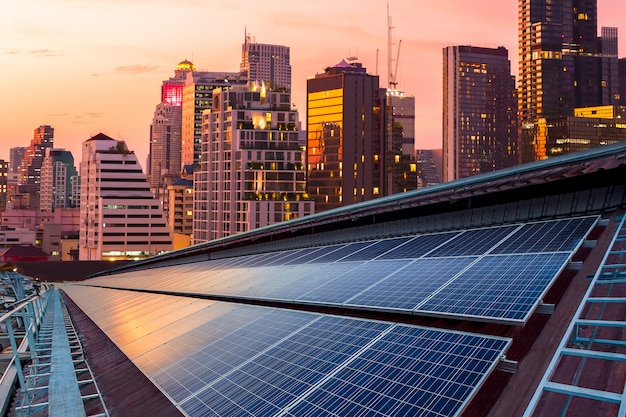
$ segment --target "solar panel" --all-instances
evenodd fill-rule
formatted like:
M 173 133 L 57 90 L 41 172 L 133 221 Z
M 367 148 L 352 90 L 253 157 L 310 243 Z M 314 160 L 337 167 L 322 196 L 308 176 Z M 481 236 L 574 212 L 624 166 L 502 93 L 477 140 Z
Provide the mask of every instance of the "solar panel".
M 405 237 L 407 238 L 397 238 L 387 239 L 379 241 L 368 247 L 343 258 L 339 261 L 343 262 L 359 260 L 369 260 L 373 259 L 382 254 L 406 242 L 412 238 Z
M 411 310 L 434 292 L 440 288 L 470 264 L 475 261 L 478 257 L 459 257 L 457 258 L 444 258 L 418 259 L 404 268 L 399 269 L 385 279 L 351 298 L 345 302 L 346 305 L 380 307 L 394 309 Z
M 285 416 L 309 417 L 327 415 L 340 416 L 450 416 L 457 415 L 493 366 L 508 344 L 507 340 L 436 330 L 398 325 L 386 333 L 368 348 L 310 392 L 289 406 Z
M 351 269 L 345 274 L 337 276 L 333 279 L 325 283 L 314 288 L 297 298 L 300 301 L 314 301 L 322 303 L 329 303 L 342 304 L 357 294 L 365 290 L 369 287 L 379 282 L 389 275 L 406 266 L 411 261 L 403 260 L 390 261 L 374 261 L 362 263 Z
M 423 235 L 414 237 L 414 238 L 406 243 L 395 248 L 379 257 L 379 259 L 403 259 L 418 258 L 426 253 L 431 251 L 460 233 L 458 232 L 450 232 L 448 233 L 444 233 Z
M 429 257 L 460 256 L 480 255 L 487 253 L 490 249 L 501 241 L 520 226 L 504 226 L 482 229 L 475 229 L 465 231 L 454 238 L 444 245 L 426 254 Z
M 312 260 L 311 262 L 318 263 L 323 263 L 332 262 L 353 254 L 358 251 L 367 247 L 373 244 L 375 242 L 370 241 L 368 242 L 359 242 L 351 243 L 341 247 L 334 251 L 328 253 L 318 258 Z
M 583 238 L 588 234 L 590 229 L 597 221 L 597 217 L 584 217 L 586 218 L 567 219 L 526 224 L 519 230 L 491 252 L 496 254 L 503 253 L 521 253 L 544 252 L 574 251 Z
M 521 321 L 526 319 L 554 279 L 564 267 L 569 258 L 569 253 L 551 253 L 546 254 L 532 254 L 484 256 L 459 276 L 443 287 L 415 309 L 416 312 L 433 312 L 475 317 Z

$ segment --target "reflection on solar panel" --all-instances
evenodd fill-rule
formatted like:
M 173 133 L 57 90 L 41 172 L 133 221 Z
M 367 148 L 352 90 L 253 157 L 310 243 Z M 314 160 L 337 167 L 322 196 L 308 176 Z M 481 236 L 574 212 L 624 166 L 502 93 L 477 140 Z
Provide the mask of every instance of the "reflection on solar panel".
M 394 309 L 413 310 L 417 305 L 443 286 L 471 263 L 475 261 L 478 257 L 464 257 L 460 258 L 447 258 L 419 259 L 368 289 L 344 302 L 349 305 L 386 307 Z
M 453 415 L 460 412 L 497 363 L 510 343 L 509 339 L 376 321 L 203 300 L 189 300 L 193 310 L 172 309 L 169 316 L 148 320 L 138 313 L 135 320 L 125 320 L 126 310 L 119 306 L 131 303 L 135 311 L 161 311 L 172 303 L 185 304 L 185 298 L 144 293 L 133 293 L 117 290 L 74 286 L 66 289 L 69 295 L 145 374 L 153 380 L 185 414 L 192 416 L 270 416 L 369 415 L 376 416 L 399 415 L 423 416 L 436 414 Z
M 462 317 L 472 320 L 489 320 L 521 325 L 529 316 L 597 220 L 597 216 L 520 224 L 462 231 L 392 238 L 254 255 L 218 261 L 208 261 L 142 272 L 132 272 L 132 281 L 123 280 L 124 275 L 100 278 L 93 282 L 102 285 L 199 293 L 206 295 L 241 297 L 275 301 L 308 303 L 430 315 Z M 217 262 L 221 262 L 219 268 L 211 267 Z
M 450 313 L 458 315 L 479 317 L 502 318 L 513 320 L 525 320 L 557 274 L 561 271 L 570 255 L 566 253 L 556 253 L 552 254 L 533 254 L 483 257 L 457 278 L 440 289 L 429 299 L 414 310 L 425 312 Z

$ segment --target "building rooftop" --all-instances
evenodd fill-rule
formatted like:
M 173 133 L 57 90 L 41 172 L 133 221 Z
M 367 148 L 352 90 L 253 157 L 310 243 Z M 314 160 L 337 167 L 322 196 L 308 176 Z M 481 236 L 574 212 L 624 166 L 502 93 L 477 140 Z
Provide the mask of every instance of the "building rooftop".
M 573 416 L 616 415 L 624 409 L 626 338 L 624 334 L 625 251 L 626 145 L 617 144 L 340 208 L 225 238 L 122 266 L 62 289 L 67 306 L 110 415 L 142 414 L 149 405 L 157 415 L 228 416 L 248 415 L 289 416 L 318 415 Z

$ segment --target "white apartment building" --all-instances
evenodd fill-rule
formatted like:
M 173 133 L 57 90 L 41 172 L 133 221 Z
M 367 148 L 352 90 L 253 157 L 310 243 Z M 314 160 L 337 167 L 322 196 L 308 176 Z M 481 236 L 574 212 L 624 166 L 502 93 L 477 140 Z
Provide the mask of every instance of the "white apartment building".
M 304 150 L 298 144 L 298 111 L 292 110 L 290 92 L 266 91 L 264 86 L 255 85 L 249 86 L 236 86 L 226 90 L 214 90 L 212 108 L 203 112 L 203 126 L 202 149 L 200 166 L 194 177 L 194 243 L 200 243 L 314 213 L 316 207 L 306 192 Z
M 260 83 L 264 82 L 275 90 L 281 88 L 291 90 L 291 80 L 290 47 L 279 45 L 257 43 L 254 38 L 246 34 L 244 44 L 242 44 L 242 61 L 240 65 L 241 72 L 247 75 L 247 79 L 251 83 L 255 82 Z
M 82 159 L 80 165 L 81 187 L 80 205 L 81 217 L 79 245 L 79 260 L 127 259 L 139 259 L 172 250 L 172 238 L 160 202 L 154 198 L 145 175 L 142 170 L 134 153 L 128 150 L 125 142 L 115 140 L 101 133 L 83 142 Z

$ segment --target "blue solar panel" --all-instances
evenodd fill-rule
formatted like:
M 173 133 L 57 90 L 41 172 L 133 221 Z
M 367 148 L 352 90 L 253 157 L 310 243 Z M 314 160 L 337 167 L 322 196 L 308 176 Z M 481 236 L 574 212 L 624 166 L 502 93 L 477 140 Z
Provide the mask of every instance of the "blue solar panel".
M 396 326 L 365 351 L 307 395 L 291 404 L 286 415 L 296 417 L 337 416 L 452 416 L 461 412 L 467 400 L 480 384 L 508 344 L 508 340 L 406 326 Z
M 532 311 L 541 297 L 568 261 L 570 253 L 555 253 L 553 254 L 531 254 L 488 256 L 483 257 L 457 278 L 444 287 L 425 302 L 417 307 L 415 311 L 440 313 L 517 321 L 523 321 Z
M 322 264 L 317 268 L 312 268 L 308 265 L 303 265 L 304 274 L 299 274 L 300 268 L 293 268 L 290 273 L 296 275 L 298 279 L 284 286 L 266 294 L 265 297 L 272 299 L 279 299 L 291 301 L 303 296 L 309 292 L 331 281 L 344 274 L 348 273 L 362 263 L 353 261 L 352 263 L 340 263 Z
M 317 247 L 302 256 L 287 262 L 286 263 L 287 265 L 292 264 L 299 264 L 306 263 L 310 261 L 320 257 L 326 254 L 334 251 L 346 245 L 330 245 L 332 246 Z
M 351 305 L 379 307 L 395 309 L 412 310 L 415 306 L 441 287 L 471 263 L 475 261 L 477 257 L 460 257 L 456 258 L 445 258 L 419 259 L 381 281 L 377 284 L 348 300 L 344 304 Z
M 466 231 L 456 237 L 444 245 L 426 254 L 429 257 L 462 256 L 480 255 L 485 254 L 508 235 L 520 226 L 504 226 L 482 229 L 475 229 Z
M 447 233 L 442 233 L 417 236 L 406 243 L 382 255 L 377 259 L 407 259 L 418 258 L 426 253 L 431 251 L 458 234 L 460 232 L 451 232 Z
M 379 241 L 368 247 L 341 259 L 341 262 L 353 261 L 358 260 L 369 260 L 373 259 L 382 254 L 406 242 L 412 238 L 407 237 L 405 238 L 397 238 L 387 239 Z
M 312 263 L 332 262 L 340 259 L 352 254 L 365 248 L 373 244 L 374 242 L 371 241 L 367 242 L 361 242 L 351 243 L 341 247 L 336 250 L 322 256 L 311 261 Z
M 376 283 L 405 266 L 411 261 L 400 260 L 398 261 L 373 261 L 360 264 L 354 268 L 350 269 L 346 274 L 338 276 L 331 280 L 309 291 L 297 299 L 299 300 L 341 304 Z
M 586 218 L 567 219 L 527 224 L 492 251 L 493 254 L 508 253 L 556 252 L 561 251 L 573 251 L 588 233 L 591 227 L 595 224 L 597 217 L 584 217 Z
M 271 346 L 312 321 L 316 316 L 300 312 L 263 309 L 245 306 L 236 309 L 219 317 L 219 320 L 212 320 L 144 355 L 141 362 L 167 362 L 166 366 L 154 374 L 155 381 L 177 402 L 185 399 L 194 391 L 203 387 L 240 365 L 259 352 Z
M 213 383 L 208 384 L 190 398 L 182 402 L 181 406 L 185 411 L 189 407 L 195 410 L 193 415 L 203 416 L 214 415 L 224 416 L 231 415 L 274 416 L 284 407 L 296 399 L 386 330 L 391 326 L 387 323 L 350 319 L 328 316 L 322 316 L 280 342 L 261 352 Z M 205 404 L 205 409 L 201 410 L 200 404 Z

